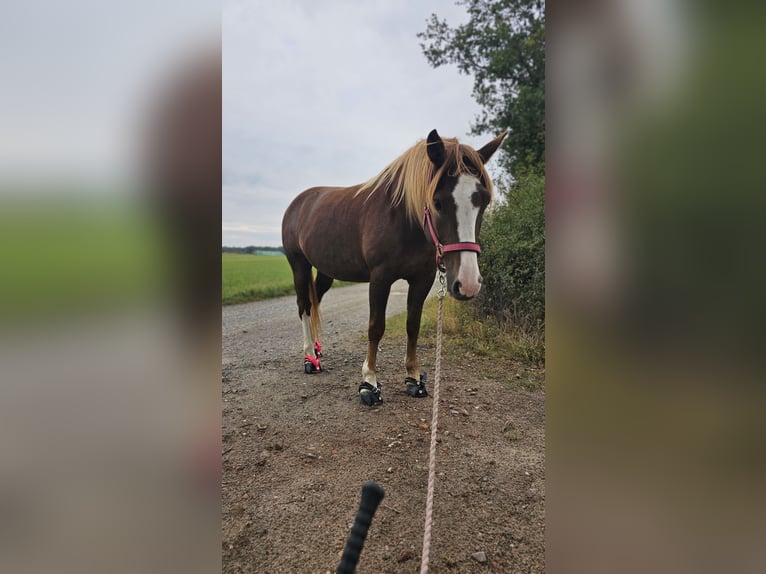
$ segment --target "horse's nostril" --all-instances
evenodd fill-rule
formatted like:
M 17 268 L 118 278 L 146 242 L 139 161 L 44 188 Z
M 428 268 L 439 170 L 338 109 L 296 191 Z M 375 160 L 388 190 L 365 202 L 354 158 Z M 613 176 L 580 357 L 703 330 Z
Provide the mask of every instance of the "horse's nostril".
M 453 285 L 453 293 L 456 295 L 461 295 L 460 290 L 460 289 L 462 286 L 461 282 L 460 281 L 456 281 Z

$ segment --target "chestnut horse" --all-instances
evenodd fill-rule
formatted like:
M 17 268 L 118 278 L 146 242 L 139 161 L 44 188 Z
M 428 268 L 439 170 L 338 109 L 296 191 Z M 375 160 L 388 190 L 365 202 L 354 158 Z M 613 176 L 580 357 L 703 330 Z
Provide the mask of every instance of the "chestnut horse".
M 416 354 L 423 304 L 433 284 L 437 267 L 446 271 L 447 290 L 455 299 L 468 300 L 477 295 L 481 286 L 477 255 L 480 251 L 477 241 L 483 214 L 492 196 L 492 184 L 484 166 L 501 144 L 506 133 L 500 135 L 477 151 L 453 138 L 441 138 L 434 129 L 425 140 L 420 140 L 375 177 L 363 184 L 350 187 L 319 187 L 308 189 L 296 197 L 285 212 L 282 227 L 283 246 L 293 273 L 299 314 L 303 327 L 305 373 L 321 370 L 319 359 L 321 355 L 319 305 L 334 279 L 355 282 L 369 282 L 369 300 L 370 312 L 367 355 L 362 368 L 363 381 L 358 390 L 363 404 L 372 405 L 382 402 L 377 374 L 377 350 L 385 329 L 385 310 L 392 283 L 403 278 L 409 283 L 407 300 L 406 390 L 413 397 L 425 397 L 427 393 Z M 315 279 L 311 268 L 318 270 Z

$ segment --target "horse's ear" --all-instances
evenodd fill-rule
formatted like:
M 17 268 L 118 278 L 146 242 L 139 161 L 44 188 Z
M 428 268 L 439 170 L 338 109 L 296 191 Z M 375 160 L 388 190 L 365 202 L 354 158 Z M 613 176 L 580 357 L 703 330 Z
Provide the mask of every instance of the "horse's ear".
M 434 169 L 438 169 L 444 162 L 446 158 L 445 146 L 436 129 L 433 129 L 429 134 L 427 138 L 427 151 L 429 158 L 434 165 Z
M 482 159 L 483 163 L 487 163 L 502 143 L 508 132 L 507 130 L 506 130 L 494 139 L 481 148 L 477 152 Z

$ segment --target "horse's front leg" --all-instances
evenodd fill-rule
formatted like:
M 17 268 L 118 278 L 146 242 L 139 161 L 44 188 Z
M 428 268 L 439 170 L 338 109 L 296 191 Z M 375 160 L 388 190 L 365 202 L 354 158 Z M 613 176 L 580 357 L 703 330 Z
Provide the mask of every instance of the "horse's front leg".
M 385 331 L 385 312 L 392 282 L 387 280 L 371 278 L 369 290 L 370 316 L 368 331 L 368 348 L 366 358 L 362 367 L 363 381 L 359 388 L 360 397 L 363 403 L 369 406 L 382 402 L 380 391 L 380 385 L 377 379 L 377 354 L 379 343 Z
M 433 273 L 427 276 L 410 282 L 407 303 L 407 345 L 405 359 L 406 376 L 405 381 L 407 393 L 411 396 L 420 398 L 428 396 L 425 385 L 425 374 L 421 375 L 417 355 L 417 344 L 419 335 L 423 306 L 433 283 Z

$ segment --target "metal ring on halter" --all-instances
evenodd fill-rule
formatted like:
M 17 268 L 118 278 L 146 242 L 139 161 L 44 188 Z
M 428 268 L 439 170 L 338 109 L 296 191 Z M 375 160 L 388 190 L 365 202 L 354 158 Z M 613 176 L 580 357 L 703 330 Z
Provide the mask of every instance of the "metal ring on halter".
M 443 247 L 441 243 L 436 244 L 437 255 L 436 258 L 437 267 L 441 273 L 447 272 L 443 262 Z

